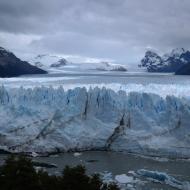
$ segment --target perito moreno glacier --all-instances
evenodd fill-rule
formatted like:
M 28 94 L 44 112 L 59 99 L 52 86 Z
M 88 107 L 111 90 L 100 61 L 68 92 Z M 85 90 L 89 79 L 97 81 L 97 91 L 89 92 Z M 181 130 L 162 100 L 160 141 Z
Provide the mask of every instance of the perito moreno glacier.
M 34 88 L 7 88 L 2 86 L 0 89 L 0 124 L 0 149 L 12 152 L 36 152 L 41 153 L 90 150 L 106 150 L 121 151 L 141 154 L 151 156 L 163 156 L 177 158 L 190 158 L 190 125 L 189 121 L 190 115 L 190 101 L 188 97 L 180 97 L 170 96 L 162 97 L 158 95 L 150 93 L 134 92 L 127 92 L 123 90 L 116 91 L 109 89 L 96 87 L 87 89 L 80 87 L 64 91 L 63 87 L 55 88 L 38 87 Z

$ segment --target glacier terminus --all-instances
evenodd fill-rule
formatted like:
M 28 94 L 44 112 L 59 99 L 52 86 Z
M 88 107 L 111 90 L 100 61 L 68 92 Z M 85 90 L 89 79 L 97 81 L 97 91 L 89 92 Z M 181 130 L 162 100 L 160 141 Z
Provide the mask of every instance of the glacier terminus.
M 92 87 L 88 88 L 82 87 L 78 87 L 71 89 L 65 89 L 61 86 L 58 88 L 47 87 L 23 88 L 9 88 L 2 86 L 0 88 L 0 119 L 0 149 L 12 152 L 24 152 L 28 153 L 32 152 L 45 153 L 74 151 L 97 150 L 109 150 L 136 153 L 151 156 L 163 156 L 173 158 L 190 158 L 190 127 L 189 123 L 190 113 L 190 100 L 188 96 L 180 97 L 169 95 L 163 97 L 157 94 L 141 92 L 127 92 L 124 90 L 115 91 L 112 89 L 104 87 Z

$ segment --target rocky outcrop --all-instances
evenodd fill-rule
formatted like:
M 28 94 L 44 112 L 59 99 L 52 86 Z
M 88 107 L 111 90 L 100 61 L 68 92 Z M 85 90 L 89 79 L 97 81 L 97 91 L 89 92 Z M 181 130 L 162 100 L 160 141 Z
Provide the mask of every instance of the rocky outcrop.
M 50 67 L 54 67 L 57 68 L 62 67 L 68 64 L 68 61 L 66 59 L 62 58 L 58 60 L 58 62 L 51 64 Z

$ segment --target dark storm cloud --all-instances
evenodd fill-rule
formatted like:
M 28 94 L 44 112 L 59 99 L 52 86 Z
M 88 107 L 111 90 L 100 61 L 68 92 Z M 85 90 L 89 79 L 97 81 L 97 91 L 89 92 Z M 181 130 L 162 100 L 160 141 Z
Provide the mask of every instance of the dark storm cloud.
M 144 52 L 147 47 L 151 47 L 162 52 L 177 47 L 181 47 L 190 48 L 190 27 L 189 23 L 190 17 L 190 1 L 188 0 L 100 0 L 10 0 L 0 0 L 0 33 L 0 42 L 6 44 L 11 33 L 19 37 L 12 40 L 13 46 L 15 45 L 14 40 L 16 40 L 18 48 L 25 49 L 27 44 L 33 50 L 54 52 L 57 53 L 76 54 L 84 56 L 101 57 L 105 57 L 121 61 L 128 60 L 137 60 Z M 26 45 L 22 39 L 20 44 L 19 39 L 21 39 L 23 35 L 28 36 Z

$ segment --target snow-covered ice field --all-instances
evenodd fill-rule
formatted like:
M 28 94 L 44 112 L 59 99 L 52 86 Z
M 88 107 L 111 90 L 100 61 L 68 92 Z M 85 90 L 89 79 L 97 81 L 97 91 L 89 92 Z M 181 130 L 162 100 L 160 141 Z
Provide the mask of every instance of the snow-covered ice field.
M 76 87 L 86 87 L 87 89 L 97 87 L 101 87 L 99 88 L 105 87 L 111 89 L 115 91 L 123 90 L 127 93 L 132 92 L 138 92 L 142 93 L 142 92 L 158 94 L 160 96 L 165 97 L 168 95 L 173 95 L 179 97 L 188 97 L 190 94 L 190 76 L 176 76 L 172 74 L 160 74 L 137 72 L 131 72 L 127 73 L 119 72 L 91 72 L 87 73 L 68 73 L 43 75 L 23 76 L 15 78 L 0 78 L 0 85 L 10 88 L 18 88 L 22 87 L 27 88 L 41 87 L 41 86 L 57 88 L 61 86 L 66 90 L 70 89 L 74 89 Z

